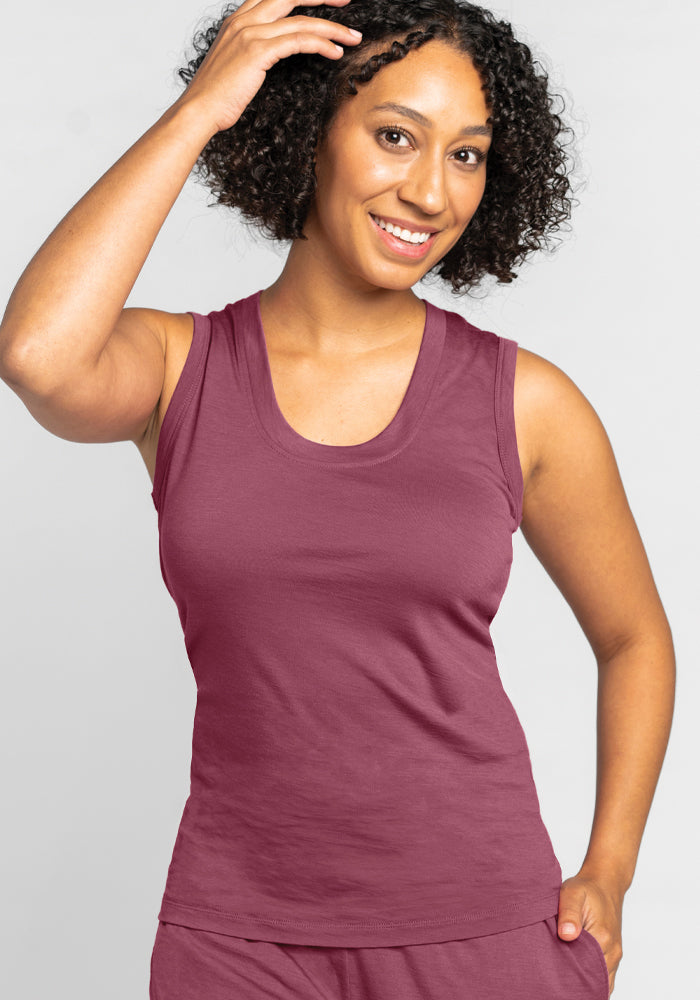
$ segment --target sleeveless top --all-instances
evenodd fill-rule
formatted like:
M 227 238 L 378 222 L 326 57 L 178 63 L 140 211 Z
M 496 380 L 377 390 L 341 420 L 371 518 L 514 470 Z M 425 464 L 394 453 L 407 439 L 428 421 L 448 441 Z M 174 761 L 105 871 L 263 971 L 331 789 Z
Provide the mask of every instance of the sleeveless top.
M 197 689 L 189 790 L 170 861 L 159 920 L 251 939 L 316 946 L 381 947 L 437 942 L 495 933 L 538 921 L 557 913 L 562 874 L 540 811 L 525 734 L 500 679 L 490 628 L 510 574 L 513 535 L 521 521 L 523 482 L 515 436 L 513 392 L 517 342 L 474 327 L 458 314 L 426 302 L 426 319 L 418 358 L 402 403 L 388 426 L 370 441 L 342 447 L 304 439 L 286 422 L 275 399 L 257 292 L 206 316 L 195 312 L 192 344 L 160 430 L 152 495 L 158 516 L 160 566 L 165 584 L 176 604 Z

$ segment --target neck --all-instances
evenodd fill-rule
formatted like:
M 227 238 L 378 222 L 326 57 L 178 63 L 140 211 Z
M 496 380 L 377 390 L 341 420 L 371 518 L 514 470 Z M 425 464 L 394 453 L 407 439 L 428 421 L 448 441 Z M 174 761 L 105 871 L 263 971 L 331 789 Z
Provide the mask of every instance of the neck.
M 294 240 L 283 270 L 275 282 L 261 292 L 260 305 L 266 336 L 293 341 L 296 349 L 308 355 L 350 355 L 388 346 L 422 329 L 425 316 L 425 305 L 411 289 L 392 289 L 371 285 L 363 278 L 333 266 L 316 251 L 314 241 Z

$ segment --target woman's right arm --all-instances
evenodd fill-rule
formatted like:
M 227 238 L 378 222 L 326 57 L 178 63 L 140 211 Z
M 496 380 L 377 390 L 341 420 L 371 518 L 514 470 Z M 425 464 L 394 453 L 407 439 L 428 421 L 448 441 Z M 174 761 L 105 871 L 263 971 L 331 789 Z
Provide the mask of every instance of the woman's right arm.
M 336 60 L 342 53 L 335 43 L 357 44 L 345 26 L 330 21 L 302 16 L 286 17 L 296 4 L 291 0 L 246 0 L 225 22 L 185 93 L 96 183 L 66 215 L 35 254 L 13 290 L 0 326 L 0 376 L 19 396 L 36 419 L 56 435 L 77 441 L 136 440 L 147 428 L 163 387 L 168 324 L 174 321 L 173 313 L 123 307 L 165 220 L 204 146 L 217 131 L 233 126 L 261 85 L 269 68 L 281 58 L 300 52 L 317 52 Z M 311 7 L 323 0 L 303 0 Z M 329 0 L 339 7 L 349 0 Z
M 30 262 L 13 291 L 0 328 L 0 374 L 44 427 L 71 440 L 116 440 L 132 436 L 147 421 L 159 397 L 163 380 L 165 344 L 162 322 L 167 314 L 145 309 L 124 309 L 124 304 L 167 215 L 212 131 L 193 105 L 173 106 L 106 172 L 61 221 Z

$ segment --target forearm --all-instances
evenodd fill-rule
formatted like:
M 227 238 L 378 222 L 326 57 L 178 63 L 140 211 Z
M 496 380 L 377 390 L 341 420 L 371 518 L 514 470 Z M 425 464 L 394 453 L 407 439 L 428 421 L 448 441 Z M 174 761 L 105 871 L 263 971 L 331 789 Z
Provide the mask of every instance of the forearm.
M 163 223 L 213 130 L 193 105 L 176 103 L 101 177 L 59 223 L 29 263 L 10 297 L 0 329 L 0 367 L 48 386 L 81 367 L 93 365 L 105 345 Z
M 671 728 L 675 694 L 675 658 L 671 634 L 667 624 L 629 644 L 606 662 L 599 662 L 596 803 L 590 841 L 581 872 L 607 884 L 620 893 L 626 892 L 632 881 L 640 845 L 664 758 Z

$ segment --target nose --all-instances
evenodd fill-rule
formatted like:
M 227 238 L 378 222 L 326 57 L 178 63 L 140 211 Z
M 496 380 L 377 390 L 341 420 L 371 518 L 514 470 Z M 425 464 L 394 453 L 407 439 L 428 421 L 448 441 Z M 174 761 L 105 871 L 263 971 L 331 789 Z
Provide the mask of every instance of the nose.
M 427 215 L 436 215 L 444 211 L 447 206 L 447 194 L 443 163 L 442 159 L 419 156 L 408 166 L 406 174 L 397 192 L 400 199 L 415 206 Z

